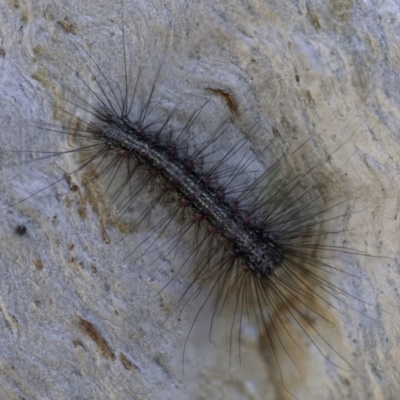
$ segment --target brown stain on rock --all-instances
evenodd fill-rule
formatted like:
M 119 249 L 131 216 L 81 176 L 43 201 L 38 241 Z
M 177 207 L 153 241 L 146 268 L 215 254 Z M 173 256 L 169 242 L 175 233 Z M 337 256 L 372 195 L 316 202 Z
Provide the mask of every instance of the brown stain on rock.
M 312 96 L 311 92 L 308 90 L 307 90 L 303 93 L 305 93 L 305 96 L 308 103 L 308 105 L 316 105 L 314 98 Z
M 310 15 L 311 21 L 314 27 L 317 31 L 322 28 L 317 14 L 315 12 L 311 12 Z
M 235 99 L 232 94 L 228 91 L 220 88 L 216 88 L 206 87 L 205 89 L 222 97 L 223 97 L 227 104 L 232 114 L 237 115 L 238 111 L 238 105 Z
M 106 341 L 98 331 L 96 327 L 90 322 L 78 316 L 80 328 L 95 342 L 102 356 L 110 360 L 114 361 L 116 357 Z
M 121 352 L 119 356 L 121 362 L 126 370 L 139 370 L 141 369 L 134 364 Z
M 41 260 L 39 259 L 34 259 L 33 262 L 35 266 L 38 271 L 42 271 L 43 269 L 43 264 Z
M 71 176 L 70 174 L 65 174 L 65 179 L 66 179 L 69 186 L 70 191 L 74 192 L 77 194 L 78 206 L 78 212 L 80 216 L 83 220 L 87 218 L 86 211 L 86 205 L 85 200 L 81 192 L 80 188 L 76 183 L 72 181 Z
M 58 22 L 67 33 L 70 33 L 75 34 L 75 28 L 71 23 L 70 24 L 66 18 L 61 19 L 63 20 L 58 21 Z
M 72 256 L 68 258 L 68 263 L 76 270 L 80 270 L 84 269 L 84 266 L 82 262 L 77 260 L 75 257 Z

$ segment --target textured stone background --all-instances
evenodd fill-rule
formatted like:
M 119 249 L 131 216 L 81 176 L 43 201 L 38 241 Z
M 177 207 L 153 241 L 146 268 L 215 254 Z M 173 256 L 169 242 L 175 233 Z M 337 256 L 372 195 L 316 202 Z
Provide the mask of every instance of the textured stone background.
M 178 322 L 180 289 L 173 286 L 158 293 L 172 275 L 167 260 L 151 263 L 145 258 L 123 259 L 127 244 L 143 239 L 141 231 L 124 235 L 124 225 L 113 223 L 110 208 L 105 206 L 95 184 L 85 185 L 84 177 L 74 176 L 69 184 L 62 174 L 77 167 L 76 158 L 66 157 L 29 163 L 30 154 L 10 153 L 10 149 L 41 150 L 71 149 L 64 136 L 44 131 L 39 127 L 72 123 L 57 107 L 76 112 L 64 99 L 70 90 L 84 98 L 88 95 L 74 73 L 78 72 L 89 81 L 87 48 L 113 82 L 122 78 L 121 4 L 103 0 L 66 0 L 62 1 L 4 0 L 0 5 L 0 146 L 4 149 L 0 186 L 0 204 L 2 209 L 61 178 L 57 185 L 1 213 L 0 235 L 0 399 L 279 399 L 292 398 L 282 385 L 279 370 L 265 339 L 250 329 L 243 337 L 241 365 L 235 357 L 229 366 L 229 329 L 217 329 L 216 343 L 208 343 L 209 317 L 198 323 L 189 339 L 183 379 L 181 364 L 182 345 L 194 316 L 184 312 Z M 374 321 L 350 310 L 344 315 L 326 309 L 337 328 L 316 321 L 319 332 L 355 367 L 352 371 L 332 355 L 342 370 L 329 363 L 297 328 L 292 329 L 299 346 L 289 342 L 286 347 L 297 363 L 297 370 L 283 352 L 277 354 L 285 387 L 299 399 L 398 399 L 400 351 L 398 242 L 399 189 L 400 53 L 398 42 L 400 27 L 400 5 L 395 1 L 198 1 L 124 1 L 124 23 L 131 65 L 143 66 L 143 80 L 151 82 L 160 63 L 165 63 L 157 89 L 172 103 L 178 103 L 185 117 L 207 99 L 211 102 L 198 126 L 229 116 L 240 137 L 256 122 L 261 127 L 251 142 L 263 163 L 293 144 L 312 138 L 297 162 L 306 168 L 319 162 L 352 137 L 331 159 L 311 175 L 324 197 L 352 196 L 360 213 L 353 214 L 345 224 L 352 232 L 350 244 L 363 251 L 392 258 L 343 259 L 341 267 L 361 277 L 356 280 L 339 273 L 338 285 L 373 306 L 347 299 L 347 303 L 368 314 Z M 243 115 L 234 116 L 223 98 L 205 88 L 223 89 L 231 94 Z M 27 234 L 18 237 L 14 228 L 21 223 L 27 227 Z

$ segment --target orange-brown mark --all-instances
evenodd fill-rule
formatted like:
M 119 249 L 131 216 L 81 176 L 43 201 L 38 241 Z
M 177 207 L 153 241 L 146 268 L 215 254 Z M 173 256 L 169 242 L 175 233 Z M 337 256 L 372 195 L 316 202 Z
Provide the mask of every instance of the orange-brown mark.
M 111 242 L 105 227 L 102 220 L 100 220 L 100 226 L 103 237 L 104 242 L 108 245 Z
M 311 21 L 315 29 L 318 30 L 321 28 L 321 23 L 320 25 L 319 19 L 317 14 L 313 12 L 310 13 Z
M 86 211 L 85 202 L 83 197 L 79 189 L 78 196 L 78 212 L 79 214 L 82 219 L 86 219 Z
M 64 29 L 67 33 L 75 33 L 75 29 L 73 25 L 71 23 L 70 24 L 66 18 L 61 19 L 63 20 L 58 21 L 58 22 Z
M 235 99 L 232 94 L 228 91 L 223 89 L 217 88 L 206 87 L 205 89 L 223 97 L 225 100 L 232 114 L 233 114 L 237 115 L 238 111 L 238 105 Z
M 34 259 L 33 262 L 35 266 L 38 271 L 42 271 L 43 269 L 43 264 L 41 260 L 39 259 Z
M 74 257 L 69 257 L 68 259 L 68 263 L 75 269 L 77 270 L 84 269 L 83 263 L 80 261 L 76 260 L 76 258 Z
M 69 186 L 69 188 L 72 192 L 76 192 L 78 196 L 78 212 L 82 219 L 86 219 L 86 210 L 85 201 L 83 197 L 80 189 L 78 185 L 72 181 L 71 177 L 69 174 L 65 173 L 65 178 Z M 67 197 L 66 201 L 66 205 L 69 209 L 70 203 L 70 202 Z
M 78 317 L 80 326 L 85 333 L 95 342 L 102 355 L 106 358 L 110 360 L 115 360 L 115 356 L 113 352 L 109 346 L 107 342 L 101 335 L 93 324 L 87 321 L 80 317 Z
M 139 370 L 141 369 L 134 364 L 121 352 L 120 355 L 120 360 L 124 367 L 128 370 Z

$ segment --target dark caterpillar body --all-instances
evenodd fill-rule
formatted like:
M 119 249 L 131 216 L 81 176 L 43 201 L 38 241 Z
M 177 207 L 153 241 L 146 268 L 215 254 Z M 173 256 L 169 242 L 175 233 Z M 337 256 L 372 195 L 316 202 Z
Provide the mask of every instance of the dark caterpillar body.
M 281 309 L 288 311 L 293 321 L 303 332 L 307 332 L 298 307 L 303 306 L 319 317 L 311 301 L 316 298 L 331 306 L 329 295 L 341 301 L 340 296 L 346 294 L 320 274 L 335 269 L 323 260 L 321 253 L 325 251 L 333 258 L 342 253 L 361 254 L 355 250 L 341 246 L 329 246 L 320 241 L 334 232 L 324 229 L 325 222 L 341 219 L 342 215 L 333 209 L 342 203 L 322 207 L 316 204 L 318 198 L 314 197 L 306 201 L 308 190 L 298 190 L 298 185 L 304 176 L 298 175 L 285 183 L 274 180 L 280 172 L 278 163 L 274 164 L 258 177 L 238 183 L 237 178 L 245 174 L 251 163 L 243 157 L 234 168 L 226 165 L 243 146 L 240 142 L 224 152 L 220 159 L 209 168 L 205 167 L 207 155 L 214 152 L 213 146 L 226 132 L 227 128 L 223 122 L 198 149 L 189 152 L 187 142 L 188 132 L 204 106 L 195 111 L 183 128 L 173 130 L 169 125 L 173 112 L 159 117 L 148 118 L 149 105 L 152 101 L 153 90 L 135 122 L 129 113 L 127 97 L 108 107 L 93 108 L 94 120 L 88 123 L 88 128 L 81 131 L 93 146 L 82 146 L 83 152 L 88 147 L 97 150 L 85 162 L 99 161 L 96 170 L 108 173 L 112 180 L 125 169 L 125 174 L 114 195 L 114 200 L 122 197 L 120 209 L 129 208 L 144 191 L 151 195 L 151 200 L 137 219 L 138 224 L 151 214 L 152 209 L 160 204 L 167 210 L 166 215 L 155 228 L 157 237 L 166 231 L 171 222 L 179 225 L 170 245 L 174 250 L 180 241 L 191 242 L 190 254 L 180 266 L 187 265 L 190 281 L 184 294 L 187 298 L 186 304 L 204 292 L 206 297 L 192 325 L 207 302 L 213 300 L 212 319 L 219 315 L 231 299 L 234 303 L 232 327 L 238 322 L 239 336 L 244 316 L 255 320 L 262 331 L 277 330 L 274 314 Z M 148 237 L 134 249 L 150 242 L 148 249 L 157 241 Z M 306 333 L 315 346 L 319 345 Z M 307 324 L 319 336 L 312 324 Z M 121 195 L 128 186 L 128 194 Z
M 106 143 L 125 157 L 131 157 L 136 160 L 136 166 L 144 168 L 152 178 L 158 178 L 162 183 L 162 192 L 174 194 L 179 206 L 190 209 L 192 213 L 192 221 L 199 224 L 203 222 L 207 225 L 209 235 L 217 237 L 217 247 L 223 247 L 227 255 L 227 264 L 233 263 L 237 267 L 247 269 L 261 278 L 270 276 L 282 260 L 284 252 L 280 240 L 278 231 L 268 231 L 268 216 L 261 213 L 256 218 L 254 214 L 259 210 L 245 210 L 240 207 L 240 198 L 227 199 L 226 189 L 222 187 L 215 188 L 212 184 L 216 177 L 211 173 L 196 170 L 195 166 L 208 146 L 197 152 L 195 156 L 190 156 L 179 153 L 173 141 L 165 143 L 157 137 L 161 132 L 149 132 L 141 127 L 135 127 L 126 116 L 116 118 L 111 114 L 102 112 L 103 127 L 92 125 L 91 130 L 97 139 Z M 108 147 L 99 152 L 109 151 Z

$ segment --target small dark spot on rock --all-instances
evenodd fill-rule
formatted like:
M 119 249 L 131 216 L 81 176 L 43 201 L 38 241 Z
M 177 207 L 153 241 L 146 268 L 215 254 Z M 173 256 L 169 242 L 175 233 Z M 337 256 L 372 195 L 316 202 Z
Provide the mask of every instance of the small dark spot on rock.
M 20 236 L 24 235 L 27 231 L 27 229 L 25 225 L 18 225 L 15 229 L 16 234 L 18 234 Z

